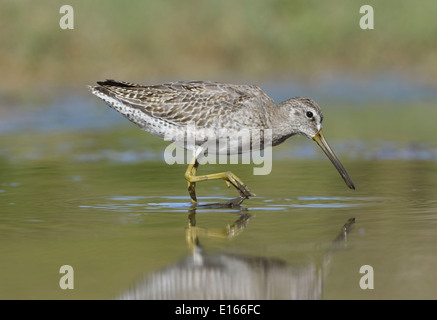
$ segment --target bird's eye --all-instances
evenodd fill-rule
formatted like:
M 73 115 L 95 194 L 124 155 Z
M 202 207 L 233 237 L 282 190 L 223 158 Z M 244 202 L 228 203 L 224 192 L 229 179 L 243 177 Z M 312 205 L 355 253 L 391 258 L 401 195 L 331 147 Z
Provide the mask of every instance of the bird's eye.
M 313 113 L 310 111 L 308 111 L 307 110 L 306 115 L 308 118 L 312 118 L 313 117 Z

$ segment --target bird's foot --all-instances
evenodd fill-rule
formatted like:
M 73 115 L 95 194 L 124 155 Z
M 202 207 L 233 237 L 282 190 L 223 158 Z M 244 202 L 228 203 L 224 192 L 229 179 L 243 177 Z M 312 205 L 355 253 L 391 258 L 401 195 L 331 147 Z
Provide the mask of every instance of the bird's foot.
M 239 191 L 240 195 L 240 197 L 243 197 L 243 200 L 250 197 L 257 196 L 252 192 L 251 192 L 243 182 L 236 176 L 231 172 L 227 172 L 225 181 L 228 187 L 232 185 Z
M 238 187 L 238 189 L 240 193 L 241 197 L 243 197 L 247 198 L 257 196 L 254 193 L 249 190 L 245 184 L 239 184 Z

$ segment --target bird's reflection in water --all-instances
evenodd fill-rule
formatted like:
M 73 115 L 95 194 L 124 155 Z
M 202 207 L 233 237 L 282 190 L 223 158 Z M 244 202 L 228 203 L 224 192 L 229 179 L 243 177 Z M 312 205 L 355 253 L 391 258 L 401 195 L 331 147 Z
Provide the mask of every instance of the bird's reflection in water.
M 241 209 L 239 217 L 233 225 L 228 225 L 222 233 L 216 233 L 201 229 L 196 226 L 196 210 L 191 208 L 189 216 L 189 224 L 186 234 L 188 243 L 192 250 L 193 254 L 175 264 L 166 267 L 145 277 L 132 288 L 121 295 L 118 299 L 181 299 L 185 300 L 206 299 L 226 300 L 235 299 L 320 299 L 322 295 L 322 288 L 324 269 L 329 263 L 336 250 L 346 246 L 346 237 L 355 221 L 354 217 L 348 220 L 321 259 L 315 259 L 303 265 L 293 266 L 279 259 L 231 254 L 206 254 L 200 245 L 199 237 L 206 236 L 217 236 L 234 237 L 246 227 L 251 216 L 246 209 Z
M 231 225 L 228 224 L 223 230 L 215 231 L 210 231 L 210 230 L 197 227 L 196 218 L 196 207 L 192 207 L 189 211 L 188 220 L 189 218 L 188 227 L 186 230 L 186 239 L 188 244 L 193 251 L 194 256 L 202 251 L 199 242 L 199 237 L 213 237 L 226 238 L 230 239 L 237 236 L 245 229 L 248 224 L 250 220 L 251 216 L 248 212 L 247 208 L 239 208 L 239 212 L 238 219 Z M 214 203 L 214 207 L 208 206 L 208 208 L 217 208 Z

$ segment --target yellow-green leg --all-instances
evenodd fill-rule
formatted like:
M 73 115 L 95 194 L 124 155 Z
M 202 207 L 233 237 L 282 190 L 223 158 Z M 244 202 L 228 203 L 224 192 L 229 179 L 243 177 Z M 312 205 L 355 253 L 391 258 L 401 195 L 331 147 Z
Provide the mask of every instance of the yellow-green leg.
M 196 176 L 196 174 L 199 164 L 196 158 L 193 158 L 187 169 L 185 173 L 185 178 L 188 183 L 188 191 L 190 195 L 192 203 L 195 204 L 197 203 L 197 198 L 195 192 L 196 181 L 198 182 L 210 180 L 223 179 L 227 184 L 229 188 L 232 185 L 240 192 L 240 197 L 229 202 L 232 205 L 239 205 L 245 199 L 249 198 L 249 196 L 255 196 L 239 178 L 230 171 L 206 175 Z
M 192 203 L 195 204 L 197 203 L 197 198 L 195 193 L 195 189 L 196 183 L 192 181 L 192 176 L 193 178 L 196 174 L 199 164 L 197 160 L 193 158 L 194 162 L 193 164 L 193 160 L 188 167 L 185 174 L 185 179 L 187 180 L 188 186 L 188 191 L 190 195 Z

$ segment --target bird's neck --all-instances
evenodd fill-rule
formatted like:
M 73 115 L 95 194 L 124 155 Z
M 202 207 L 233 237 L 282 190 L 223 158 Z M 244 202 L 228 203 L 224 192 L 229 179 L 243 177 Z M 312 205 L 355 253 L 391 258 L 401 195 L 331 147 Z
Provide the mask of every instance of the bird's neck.
M 277 145 L 281 143 L 290 137 L 298 133 L 299 132 L 298 128 L 298 124 L 292 119 L 290 110 L 289 110 L 288 106 L 281 102 L 276 109 L 275 115 L 272 117 L 272 121 L 271 125 L 272 129 L 272 142 L 273 146 Z

